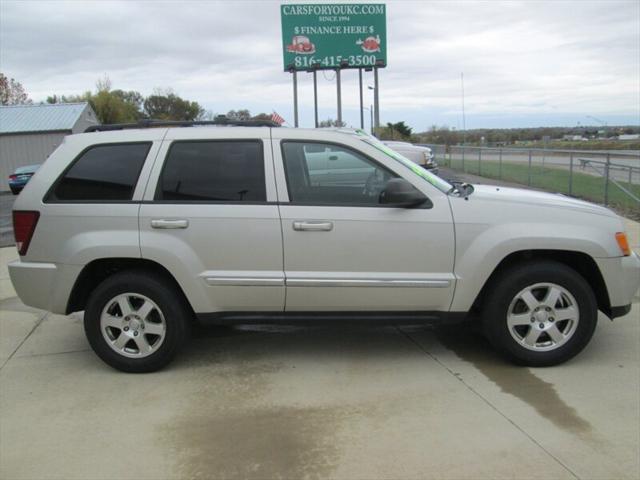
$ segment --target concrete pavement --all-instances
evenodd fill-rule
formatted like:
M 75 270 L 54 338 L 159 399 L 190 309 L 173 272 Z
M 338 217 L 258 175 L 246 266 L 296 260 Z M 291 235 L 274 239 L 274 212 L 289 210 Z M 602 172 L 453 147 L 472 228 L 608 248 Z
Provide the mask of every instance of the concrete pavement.
M 218 328 L 201 331 L 168 369 L 150 375 L 126 375 L 107 368 L 88 348 L 79 316 L 56 316 L 26 307 L 16 298 L 7 275 L 6 263 L 16 256 L 14 247 L 0 250 L 0 479 L 208 478 L 310 478 L 367 479 L 429 478 L 462 479 L 503 478 L 560 479 L 567 478 L 636 479 L 640 477 L 640 308 L 638 296 L 630 314 L 612 323 L 602 317 L 593 340 L 584 352 L 566 365 L 544 369 L 519 368 L 504 363 L 477 334 L 463 329 L 395 328 L 297 328 L 275 327 Z M 640 224 L 629 222 L 632 246 L 640 251 Z

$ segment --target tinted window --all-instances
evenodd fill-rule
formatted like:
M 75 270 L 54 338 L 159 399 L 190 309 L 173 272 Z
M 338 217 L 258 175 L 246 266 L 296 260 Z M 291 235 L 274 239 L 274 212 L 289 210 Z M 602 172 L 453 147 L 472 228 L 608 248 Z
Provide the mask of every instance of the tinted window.
M 54 200 L 67 201 L 120 201 L 132 199 L 134 189 L 151 144 L 145 143 L 143 144 L 133 144 L 103 145 L 95 146 L 84 152 L 72 165 L 57 184 L 53 193 L 50 198 Z
M 290 201 L 296 203 L 316 204 L 365 205 L 376 205 L 380 203 L 380 196 L 388 180 L 397 176 L 354 150 L 330 144 L 295 142 L 283 142 L 283 154 L 289 192 Z
M 202 141 L 198 142 L 176 142 L 171 147 L 164 165 L 156 197 L 159 200 L 196 201 L 248 201 L 253 202 L 266 200 L 264 165 L 261 141 Z

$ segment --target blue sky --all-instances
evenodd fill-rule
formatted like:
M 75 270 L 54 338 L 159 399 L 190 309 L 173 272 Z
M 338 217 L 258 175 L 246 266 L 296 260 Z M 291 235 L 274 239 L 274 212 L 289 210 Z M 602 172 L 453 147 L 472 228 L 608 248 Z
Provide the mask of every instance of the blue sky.
M 435 124 L 461 128 L 461 99 L 460 72 L 465 72 L 466 128 L 597 124 L 593 116 L 609 124 L 640 124 L 640 1 L 572 1 L 387 1 L 388 68 L 380 72 L 381 121 L 405 121 L 418 132 Z M 230 109 L 248 108 L 254 113 L 274 110 L 293 123 L 291 76 L 282 70 L 279 2 L 263 1 L 84 1 L 1 1 L 0 6 L 0 71 L 21 81 L 34 100 L 44 100 L 48 94 L 75 94 L 94 88 L 97 79 L 108 74 L 114 87 L 149 94 L 156 88 L 170 87 L 185 98 L 198 101 L 213 112 L 222 113 Z M 359 126 L 357 71 L 343 72 L 343 117 L 350 125 Z M 319 75 L 320 118 L 336 117 L 335 83 L 332 72 Z M 313 103 L 311 74 L 299 74 L 301 126 L 313 125 Z M 365 105 L 372 103 L 372 93 L 365 91 Z

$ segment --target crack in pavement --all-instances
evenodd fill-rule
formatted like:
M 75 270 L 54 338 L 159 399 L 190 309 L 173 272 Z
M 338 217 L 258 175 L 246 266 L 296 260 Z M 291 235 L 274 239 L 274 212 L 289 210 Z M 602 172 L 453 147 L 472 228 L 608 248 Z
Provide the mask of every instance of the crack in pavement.
M 39 319 L 33 327 L 29 332 L 22 340 L 19 344 L 7 358 L 4 362 L 0 367 L 0 372 L 14 356 L 16 353 L 22 346 L 26 341 L 42 323 L 49 315 L 49 312 L 45 312 Z
M 580 478 L 573 470 L 547 449 L 530 434 L 513 420 L 494 405 L 484 396 L 465 381 L 461 376 L 457 375 L 437 357 L 427 350 L 418 342 L 406 332 L 397 326 L 397 330 L 411 343 L 422 352 L 432 359 L 452 376 L 459 381 L 471 392 L 528 438 L 534 444 L 544 452 L 575 478 L 579 480 Z

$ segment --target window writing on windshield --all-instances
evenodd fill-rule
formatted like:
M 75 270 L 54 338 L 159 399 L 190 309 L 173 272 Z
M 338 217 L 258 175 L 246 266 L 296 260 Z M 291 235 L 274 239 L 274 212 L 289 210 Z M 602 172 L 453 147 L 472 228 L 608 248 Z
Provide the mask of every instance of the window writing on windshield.
M 376 139 L 366 134 L 362 140 L 388 156 L 408 167 L 415 173 L 426 180 L 441 191 L 447 193 L 453 187 L 449 183 L 437 176 L 429 172 L 423 168 Z

